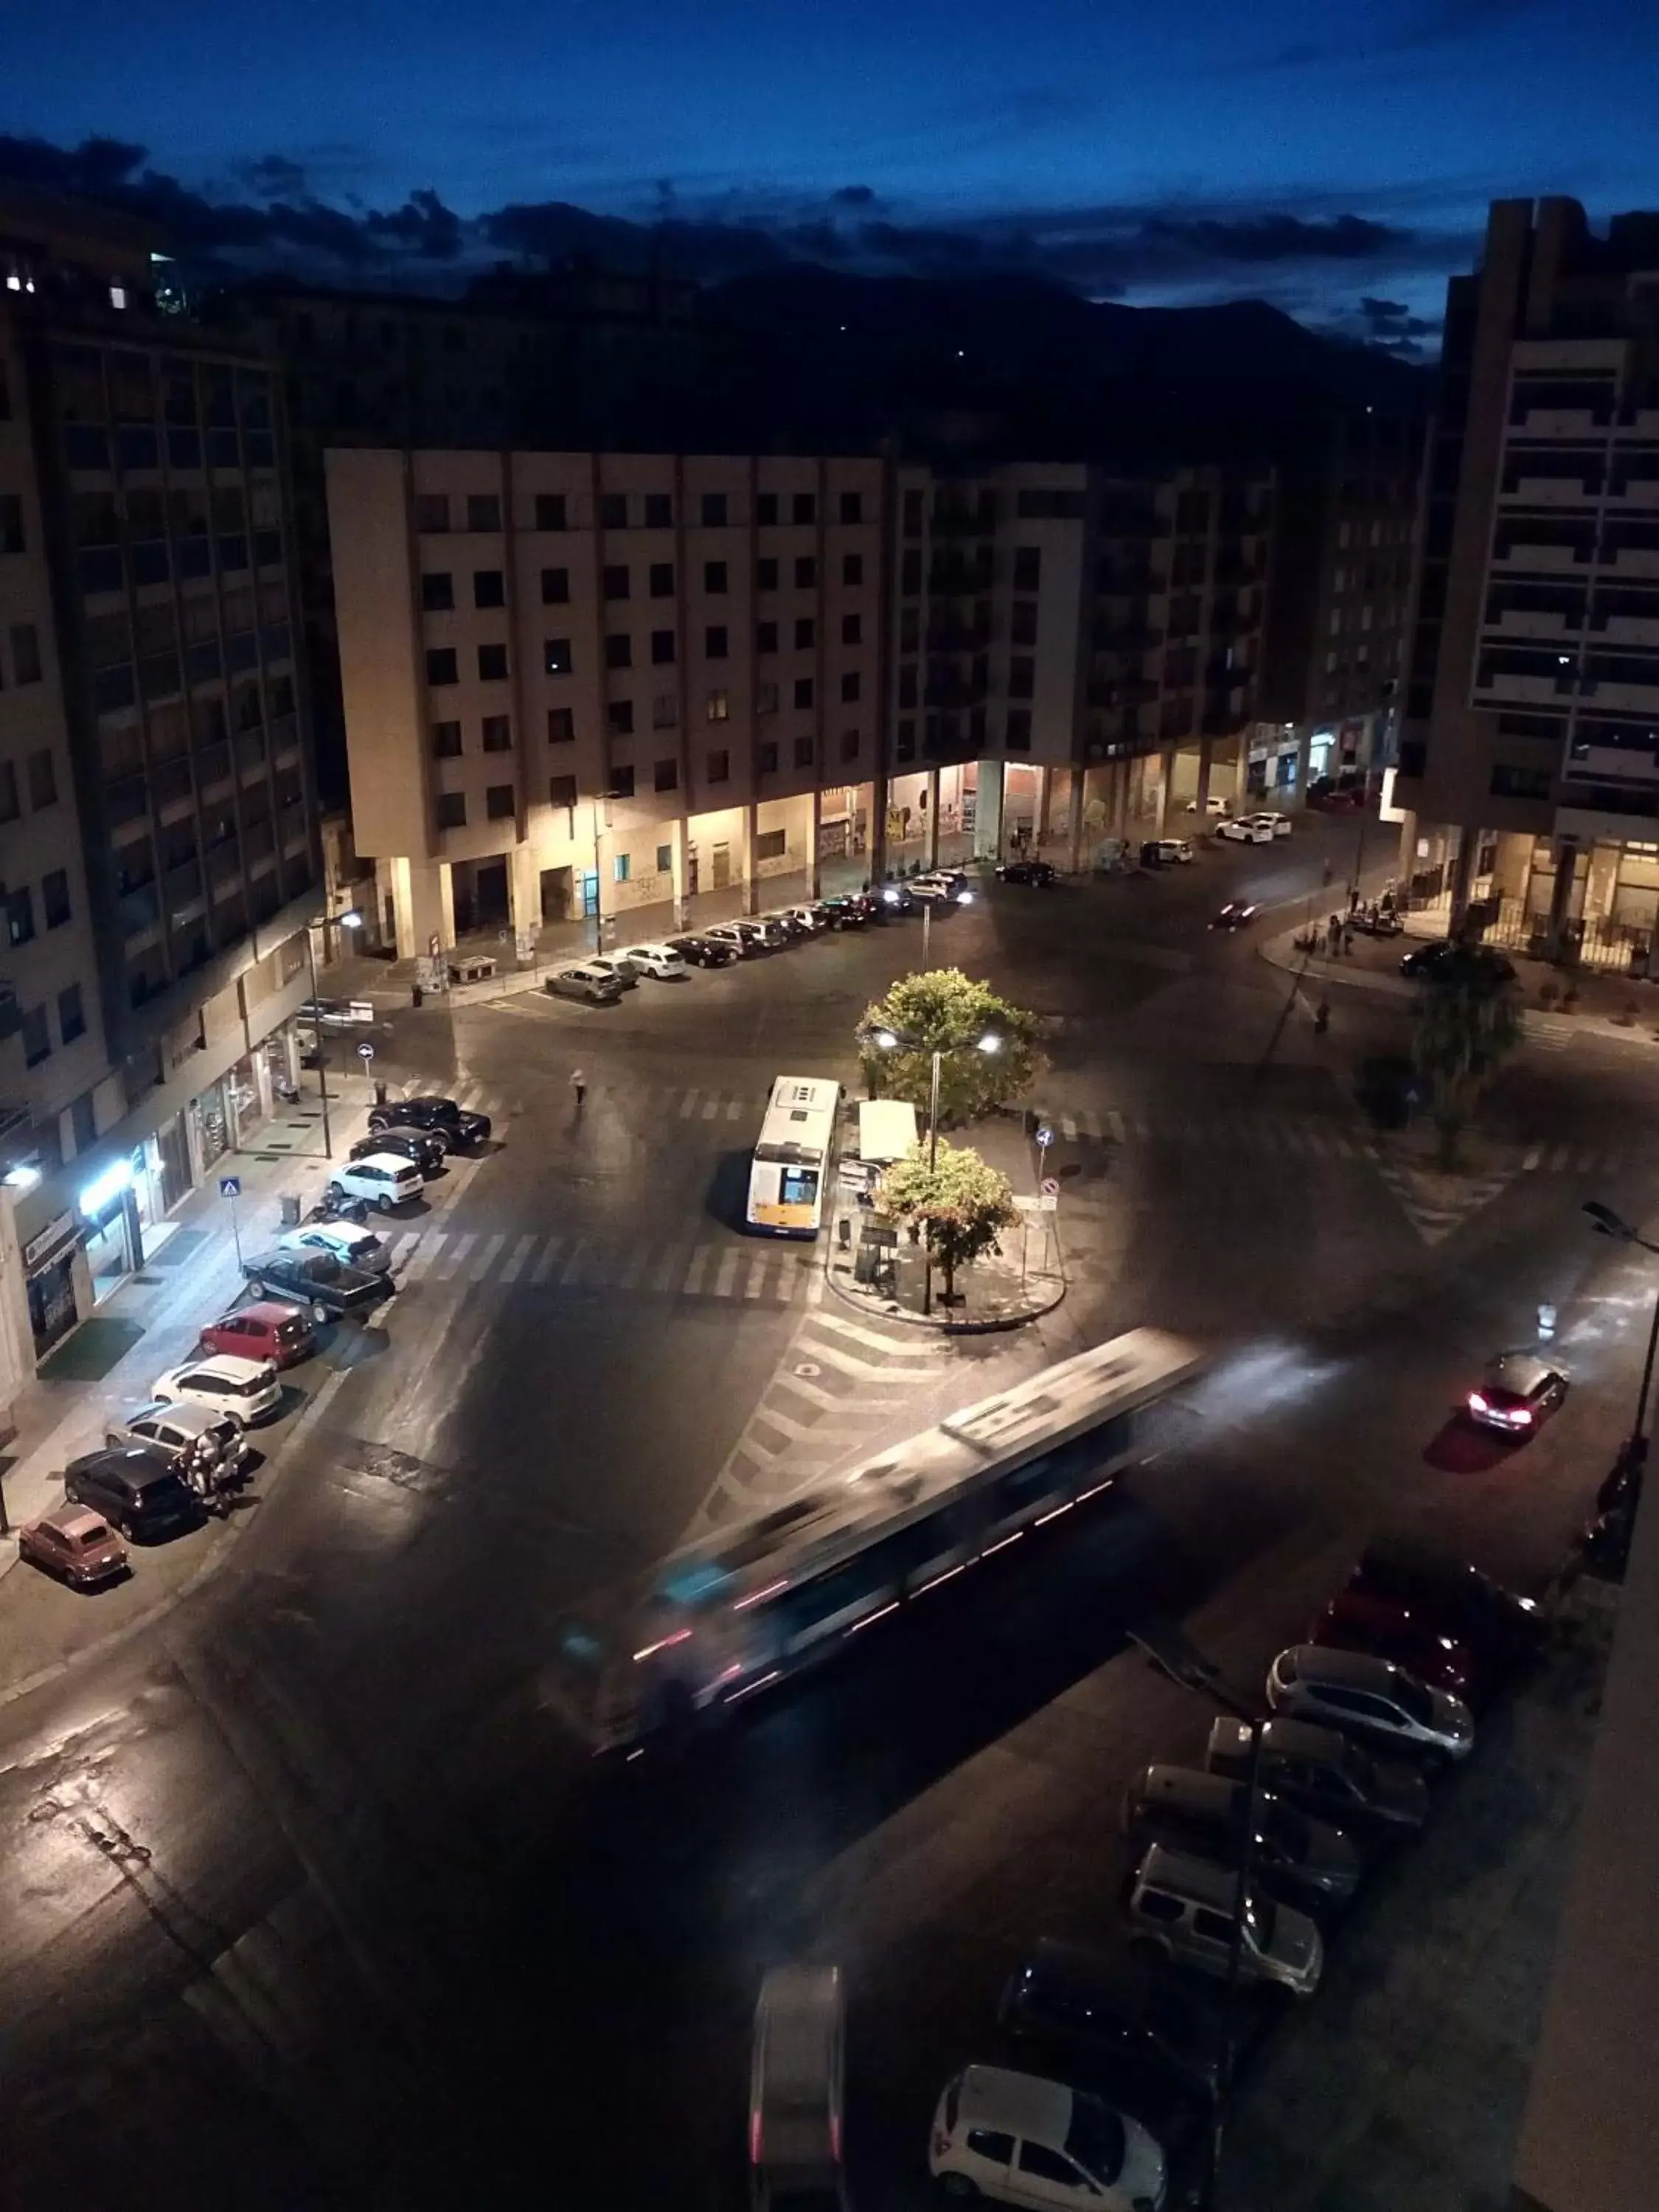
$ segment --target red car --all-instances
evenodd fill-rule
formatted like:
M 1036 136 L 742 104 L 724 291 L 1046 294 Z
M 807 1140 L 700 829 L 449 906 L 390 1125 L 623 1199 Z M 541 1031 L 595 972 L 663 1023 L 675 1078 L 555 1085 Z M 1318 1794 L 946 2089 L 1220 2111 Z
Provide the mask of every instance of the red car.
M 1396 1601 L 1346 1589 L 1339 1594 L 1310 1626 L 1307 1641 L 1320 1646 L 1370 1655 L 1399 1665 L 1428 1686 L 1468 1699 L 1485 1687 L 1478 1662 L 1468 1649 L 1442 1632 L 1439 1624 L 1424 1613 Z
M 274 1362 L 279 1368 L 294 1364 L 309 1357 L 314 1348 L 314 1333 L 309 1316 L 295 1306 L 271 1300 L 260 1300 L 236 1309 L 202 1331 L 201 1346 L 204 1351 Z
M 69 1500 L 60 1508 L 24 1526 L 18 1533 L 19 1555 L 76 1587 L 90 1588 L 123 1576 L 128 1569 L 126 1545 L 101 1514 Z

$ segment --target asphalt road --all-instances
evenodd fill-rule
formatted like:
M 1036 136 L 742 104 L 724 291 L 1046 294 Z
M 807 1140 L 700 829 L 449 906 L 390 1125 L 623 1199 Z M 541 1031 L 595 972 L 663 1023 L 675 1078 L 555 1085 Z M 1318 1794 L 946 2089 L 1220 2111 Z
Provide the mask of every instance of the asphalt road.
M 567 1736 L 548 1693 L 547 1655 L 564 1608 L 673 1540 L 701 1507 L 772 1377 L 821 1324 L 801 1258 L 740 1234 L 743 1158 L 775 1073 L 851 1073 L 850 1031 L 865 1004 L 919 955 L 916 923 L 827 941 L 592 1011 L 550 1003 L 399 1016 L 381 1063 L 413 1087 L 473 1086 L 496 1115 L 499 1146 L 434 1194 L 383 1330 L 339 1364 L 224 1572 L 159 1628 L 0 1714 L 6 2191 L 18 2204 L 205 2206 L 738 2203 L 747 2018 L 763 1966 L 800 1950 L 845 1962 L 852 1993 L 848 2153 L 860 2207 L 921 2203 L 927 2115 L 946 2074 L 991 2049 L 995 1990 L 1024 1944 L 1040 1933 L 1115 1941 L 1121 1790 L 1149 1758 L 1196 1756 L 1212 1716 L 1126 1645 L 1128 1624 L 1179 1621 L 1248 1698 L 1377 1524 L 1421 1526 L 1524 1584 L 1550 1571 L 1628 1418 L 1650 1285 L 1577 1215 L 1591 1190 L 1638 1213 L 1653 1200 L 1652 1083 L 1641 1056 L 1588 1044 L 1522 1056 L 1492 1102 L 1493 1124 L 1539 1153 L 1432 1245 L 1369 1155 L 1349 1092 L 1358 1059 L 1400 1047 L 1401 1015 L 1349 993 L 1323 1038 L 1250 944 L 1203 927 L 1224 896 L 1305 903 L 1328 849 L 1342 872 L 1353 827 L 1304 823 L 1289 845 L 1211 853 L 1193 871 L 1041 893 L 1000 890 L 935 928 L 933 946 L 1045 1015 L 1072 1294 L 1040 1331 L 936 1352 L 921 1374 L 872 1346 L 861 1396 L 873 1441 L 1127 1324 L 1188 1328 L 1217 1347 L 1213 1372 L 1170 1413 L 1161 1453 L 1047 1548 L 767 1707 L 694 1761 L 601 1778 Z M 1559 1304 L 1575 1388 L 1561 1416 L 1518 1455 L 1470 1452 L 1445 1420 L 1486 1354 L 1526 1337 L 1541 1298 Z

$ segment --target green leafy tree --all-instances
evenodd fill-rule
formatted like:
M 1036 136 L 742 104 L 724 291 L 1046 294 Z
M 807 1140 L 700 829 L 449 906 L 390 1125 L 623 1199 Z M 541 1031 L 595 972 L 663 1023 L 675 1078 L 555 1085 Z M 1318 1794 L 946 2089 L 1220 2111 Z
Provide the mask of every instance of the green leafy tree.
M 1415 1015 L 1414 1058 L 1418 1071 L 1428 1086 L 1431 1112 L 1438 1133 L 1440 1164 L 1448 1170 L 1455 1164 L 1459 1139 L 1474 1113 L 1483 1090 L 1522 1040 L 1522 1028 L 1516 994 L 1505 962 L 1487 946 L 1459 943 L 1419 981 Z
M 956 968 L 911 974 L 896 981 L 884 998 L 868 1007 L 858 1028 L 861 1064 L 869 1093 L 907 1101 L 925 1114 L 930 1102 L 933 1051 L 940 1049 L 940 1126 L 956 1126 L 986 1115 L 1023 1094 L 1039 1070 L 1036 1018 Z M 990 1035 L 1000 1041 L 994 1054 L 979 1050 L 979 1041 Z M 874 1040 L 884 1030 L 901 1040 L 884 1050 Z
M 919 1225 L 933 1259 L 943 1273 L 945 1302 L 953 1298 L 957 1271 L 995 1247 L 1000 1231 L 1017 1218 L 1009 1180 L 971 1149 L 940 1139 L 931 1164 L 925 1145 L 886 1169 L 876 1193 L 877 1207 L 894 1218 Z

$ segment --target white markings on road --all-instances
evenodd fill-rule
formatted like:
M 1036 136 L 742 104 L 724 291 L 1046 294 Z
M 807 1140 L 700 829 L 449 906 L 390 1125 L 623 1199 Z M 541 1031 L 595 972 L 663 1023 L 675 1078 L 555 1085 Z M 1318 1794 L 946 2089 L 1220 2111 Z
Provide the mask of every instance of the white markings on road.
M 477 1241 L 476 1235 L 465 1234 L 456 1237 L 445 1255 L 441 1263 L 432 1270 L 435 1280 L 447 1281 L 453 1279 Z
M 679 1107 L 679 1118 L 688 1118 L 692 1115 L 699 1100 L 700 1093 L 697 1090 L 694 1089 L 685 1092 Z
M 769 1256 L 757 1256 L 751 1260 L 744 1295 L 747 1299 L 757 1299 L 762 1296 L 770 1261 Z
M 534 1236 L 525 1236 L 519 1239 L 511 1255 L 502 1268 L 500 1279 L 505 1284 L 515 1282 L 527 1261 L 536 1242 Z
M 486 1279 L 507 1242 L 504 1233 L 489 1237 L 469 1272 L 469 1280 L 474 1283 L 480 1283 Z
M 1120 1145 L 1127 1141 L 1127 1133 L 1123 1115 L 1116 1109 L 1108 1110 L 1105 1117 L 1111 1137 Z
M 682 1291 L 684 1295 L 695 1295 L 700 1291 L 703 1274 L 714 1250 L 713 1247 L 703 1245 L 697 1248 L 693 1254 L 682 1285 Z
M 434 1231 L 419 1236 L 416 1248 L 404 1272 L 404 1282 L 418 1281 L 430 1268 L 441 1253 L 447 1240 L 447 1231 Z
M 736 1276 L 739 1256 L 738 1249 L 734 1247 L 726 1249 L 722 1255 L 717 1277 L 713 1291 L 713 1295 L 723 1297 L 731 1295 Z
M 590 1249 L 587 1239 L 579 1237 L 572 1249 L 559 1278 L 559 1288 L 571 1287 L 579 1282 Z
M 562 1236 L 555 1235 L 549 1237 L 532 1273 L 531 1279 L 532 1286 L 544 1285 L 548 1279 L 564 1242 Z

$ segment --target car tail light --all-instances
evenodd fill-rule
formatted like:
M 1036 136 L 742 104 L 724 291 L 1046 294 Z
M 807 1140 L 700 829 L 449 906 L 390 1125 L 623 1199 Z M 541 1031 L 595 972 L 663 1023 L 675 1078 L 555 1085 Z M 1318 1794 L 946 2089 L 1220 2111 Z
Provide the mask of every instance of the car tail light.
M 761 2113 L 757 2110 L 751 2112 L 749 2132 L 749 2155 L 752 2165 L 757 2166 L 762 2162 L 763 2150 L 763 2124 Z

